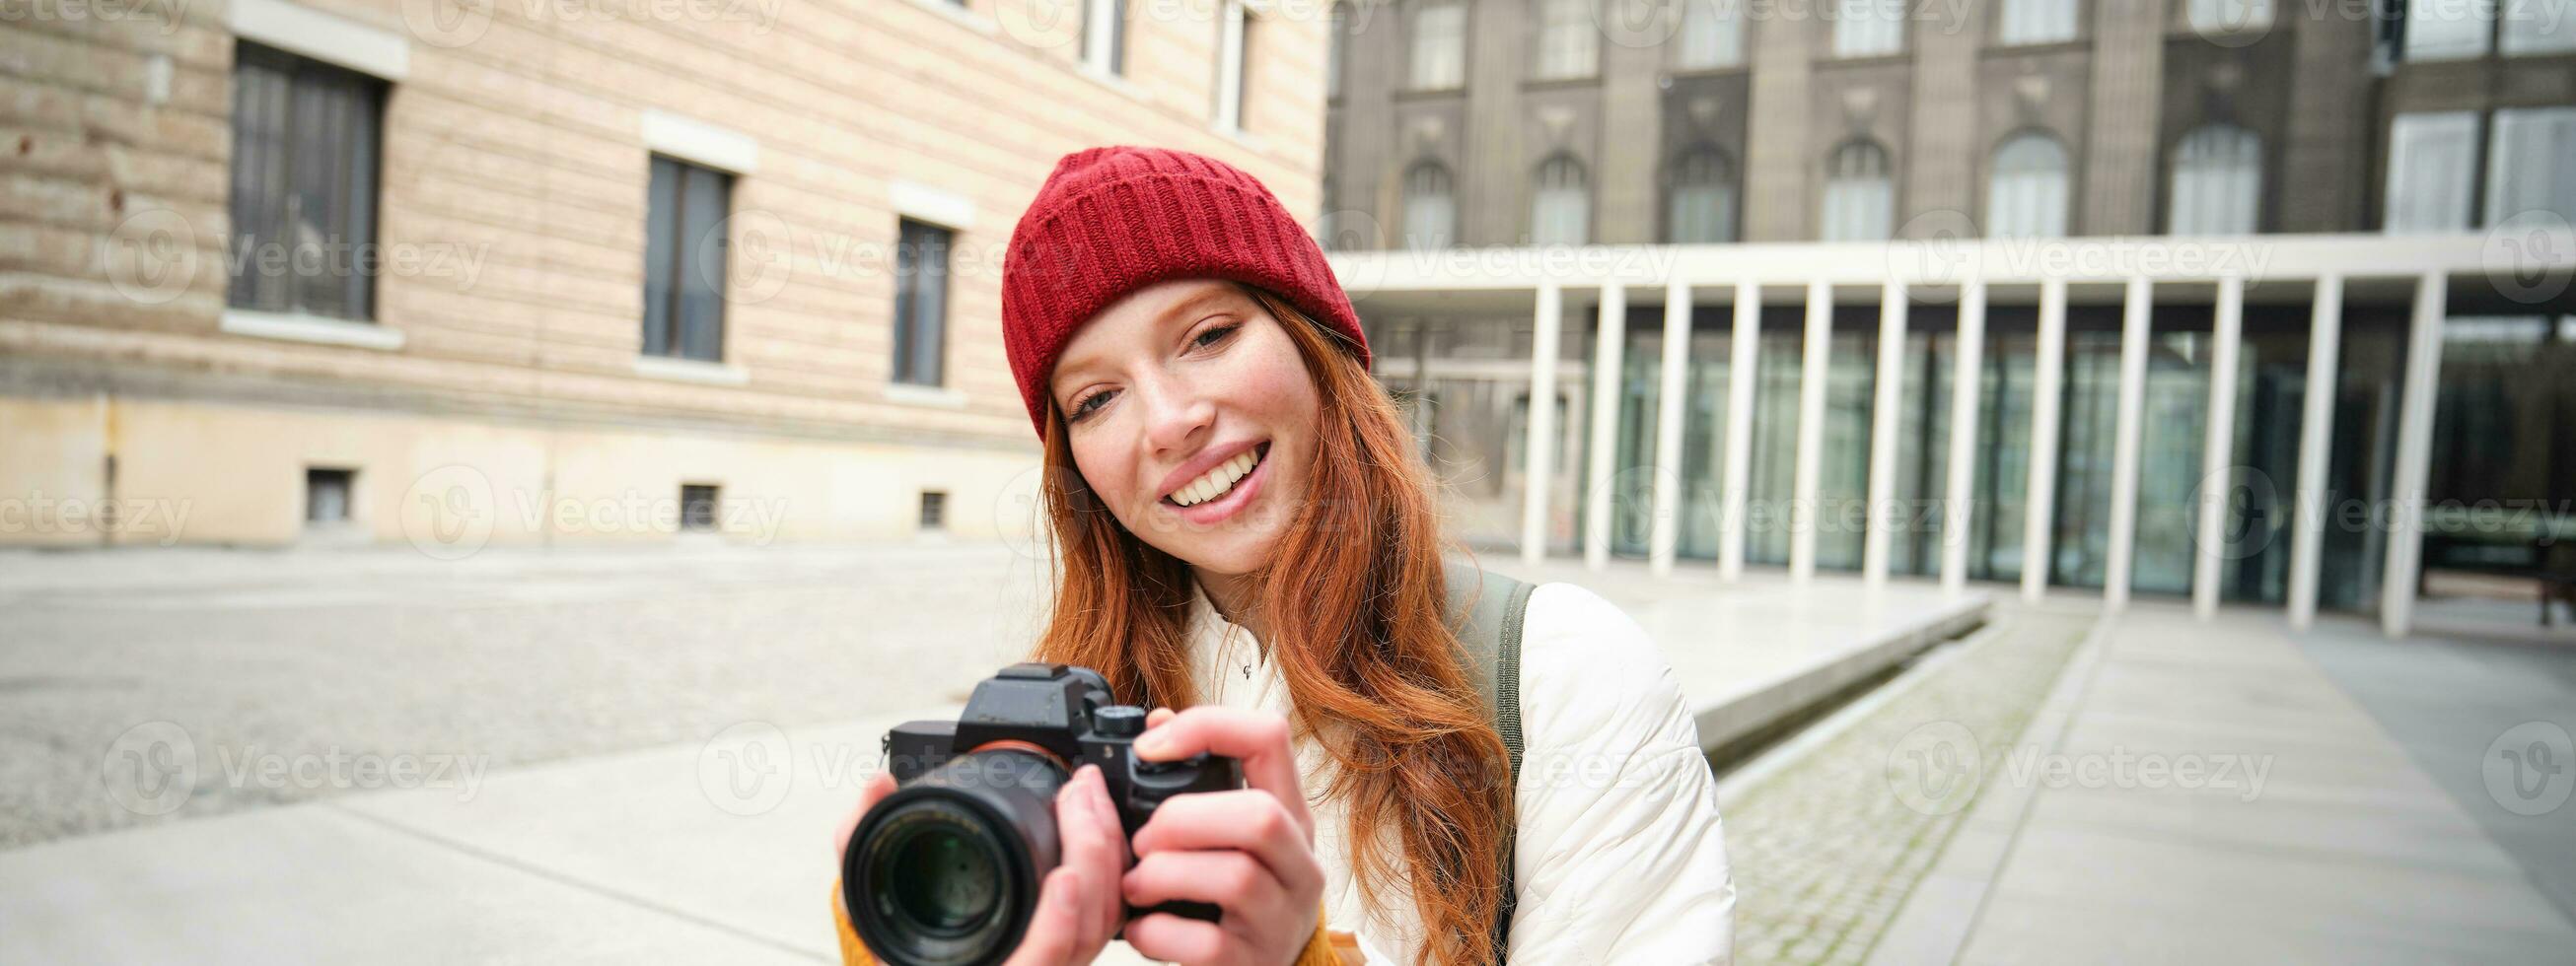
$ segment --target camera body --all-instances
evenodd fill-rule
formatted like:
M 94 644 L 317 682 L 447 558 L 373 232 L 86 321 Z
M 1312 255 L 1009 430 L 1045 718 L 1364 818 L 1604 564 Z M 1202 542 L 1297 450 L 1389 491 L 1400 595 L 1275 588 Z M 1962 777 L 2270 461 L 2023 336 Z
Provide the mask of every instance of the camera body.
M 976 686 L 960 719 L 904 722 L 884 736 L 887 765 L 899 788 L 864 815 L 843 857 L 843 896 L 856 932 L 881 962 L 896 966 L 998 963 L 1016 948 L 1035 909 L 1039 883 L 1062 859 L 1053 806 L 1055 794 L 1083 764 L 1098 765 L 1125 835 L 1132 837 L 1162 803 L 1177 795 L 1243 788 L 1238 761 L 1205 754 L 1167 763 L 1136 759 L 1131 744 L 1145 729 L 1145 709 L 1115 703 L 1105 678 L 1089 668 L 1021 662 Z M 1163 912 L 1216 922 L 1220 910 L 1202 903 L 1176 902 L 1129 913 Z
M 1113 703 L 1105 678 L 1089 668 L 1021 662 L 976 686 L 959 721 L 923 720 L 898 725 L 883 739 L 889 770 L 899 785 L 907 784 L 973 750 L 1028 745 L 1062 761 L 1070 771 L 1088 763 L 1099 766 L 1127 836 L 1133 836 L 1162 802 L 1176 795 L 1242 788 L 1239 764 L 1229 757 L 1201 755 L 1175 762 L 1147 762 L 1132 755 L 1132 742 L 1145 730 L 1145 709 Z

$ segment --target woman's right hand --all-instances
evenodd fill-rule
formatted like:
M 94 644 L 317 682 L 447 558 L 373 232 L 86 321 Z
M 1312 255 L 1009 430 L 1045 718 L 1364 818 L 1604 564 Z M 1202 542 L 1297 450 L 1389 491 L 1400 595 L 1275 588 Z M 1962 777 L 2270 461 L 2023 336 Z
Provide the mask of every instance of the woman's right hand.
M 1060 865 L 1043 879 L 1038 904 L 1026 935 L 1004 966 L 1060 966 L 1091 963 L 1118 931 L 1124 919 L 1122 879 L 1128 865 L 1128 842 L 1097 766 L 1083 765 L 1057 795 L 1055 809 L 1063 853 Z M 897 788 L 890 774 L 880 771 L 864 786 L 859 806 L 839 827 L 834 842 L 833 867 L 839 868 L 850 839 L 864 814 Z

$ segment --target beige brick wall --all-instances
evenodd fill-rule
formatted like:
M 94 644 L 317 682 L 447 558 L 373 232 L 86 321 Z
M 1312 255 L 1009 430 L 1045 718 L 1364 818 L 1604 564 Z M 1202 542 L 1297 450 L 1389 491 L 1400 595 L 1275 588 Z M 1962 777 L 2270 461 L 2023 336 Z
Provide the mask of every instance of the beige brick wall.
M 117 16 L 15 18 L 0 33 L 0 293 L 0 421 L 45 441 L 12 440 L 0 498 L 104 476 L 112 452 L 129 487 L 171 462 L 136 425 L 111 433 L 78 417 L 119 399 L 303 415 L 282 421 L 215 419 L 201 431 L 335 434 L 343 423 L 429 440 L 482 425 L 539 426 L 570 419 L 591 432 L 739 447 L 698 459 L 796 461 L 792 454 L 751 455 L 789 440 L 1031 459 L 1035 449 L 999 346 L 999 259 L 1016 218 L 1060 154 L 1097 143 L 1159 144 L 1215 154 L 1254 172 L 1301 215 L 1318 208 L 1326 6 L 1277 1 L 1256 16 L 1243 133 L 1214 130 L 1218 0 L 1129 0 L 1125 77 L 1100 80 L 1080 66 L 1080 0 L 696 0 L 313 0 L 306 6 L 404 38 L 410 66 L 385 103 L 378 241 L 403 264 L 377 279 L 375 323 L 403 338 L 393 351 L 252 337 L 223 331 L 233 35 L 222 3 L 116 4 Z M 724 362 L 741 370 L 741 385 L 705 385 L 638 374 L 649 110 L 720 126 L 758 141 L 758 167 L 735 182 Z M 943 399 L 890 393 L 896 182 L 927 186 L 972 204 L 954 257 Z M 213 502 L 264 520 L 278 478 L 301 484 L 300 467 L 220 463 L 200 484 Z M 291 541 L 293 519 L 227 529 L 222 540 Z M 811 535 L 877 533 L 871 511 L 851 509 Z M 910 518 L 909 490 L 884 495 L 885 514 Z M 558 463 L 602 462 L 560 451 Z

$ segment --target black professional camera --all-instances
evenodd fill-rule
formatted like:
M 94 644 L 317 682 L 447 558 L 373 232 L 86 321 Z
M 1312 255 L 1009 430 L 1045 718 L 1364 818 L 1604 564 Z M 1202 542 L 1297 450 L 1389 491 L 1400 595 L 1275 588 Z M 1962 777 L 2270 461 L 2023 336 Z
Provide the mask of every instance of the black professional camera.
M 1056 793 L 1082 763 L 1098 764 L 1127 836 L 1133 837 L 1160 803 L 1176 795 L 1241 788 L 1243 784 L 1237 760 L 1204 754 L 1173 762 L 1145 762 L 1131 755 L 1131 742 L 1146 729 L 1144 708 L 1114 704 L 1105 678 L 1089 668 L 1022 662 L 977 685 L 959 721 L 913 721 L 896 727 L 884 738 L 888 764 L 900 787 L 864 815 L 842 858 L 843 898 L 858 936 L 886 966 L 999 963 L 1018 946 L 1037 906 L 1040 883 L 1062 858 L 1053 807 Z M 1174 902 L 1129 913 L 1166 912 L 1216 922 L 1220 910 L 1204 903 Z

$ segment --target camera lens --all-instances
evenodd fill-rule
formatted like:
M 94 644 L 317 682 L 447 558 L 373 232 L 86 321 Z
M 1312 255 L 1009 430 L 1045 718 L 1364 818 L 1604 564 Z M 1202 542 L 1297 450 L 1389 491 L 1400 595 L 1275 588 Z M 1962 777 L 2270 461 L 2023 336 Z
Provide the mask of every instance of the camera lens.
M 998 860 L 982 837 L 951 827 L 921 828 L 893 850 L 888 889 L 905 914 L 930 932 L 962 933 L 989 916 L 1001 898 L 1001 872 Z
M 953 966 L 999 963 L 1017 946 L 1035 910 L 1040 881 L 1061 860 L 1052 802 L 1069 775 L 1051 759 L 1024 751 L 1003 749 L 966 754 L 909 782 L 868 811 L 853 836 L 843 864 L 844 897 L 855 930 L 879 961 L 891 966 Z

